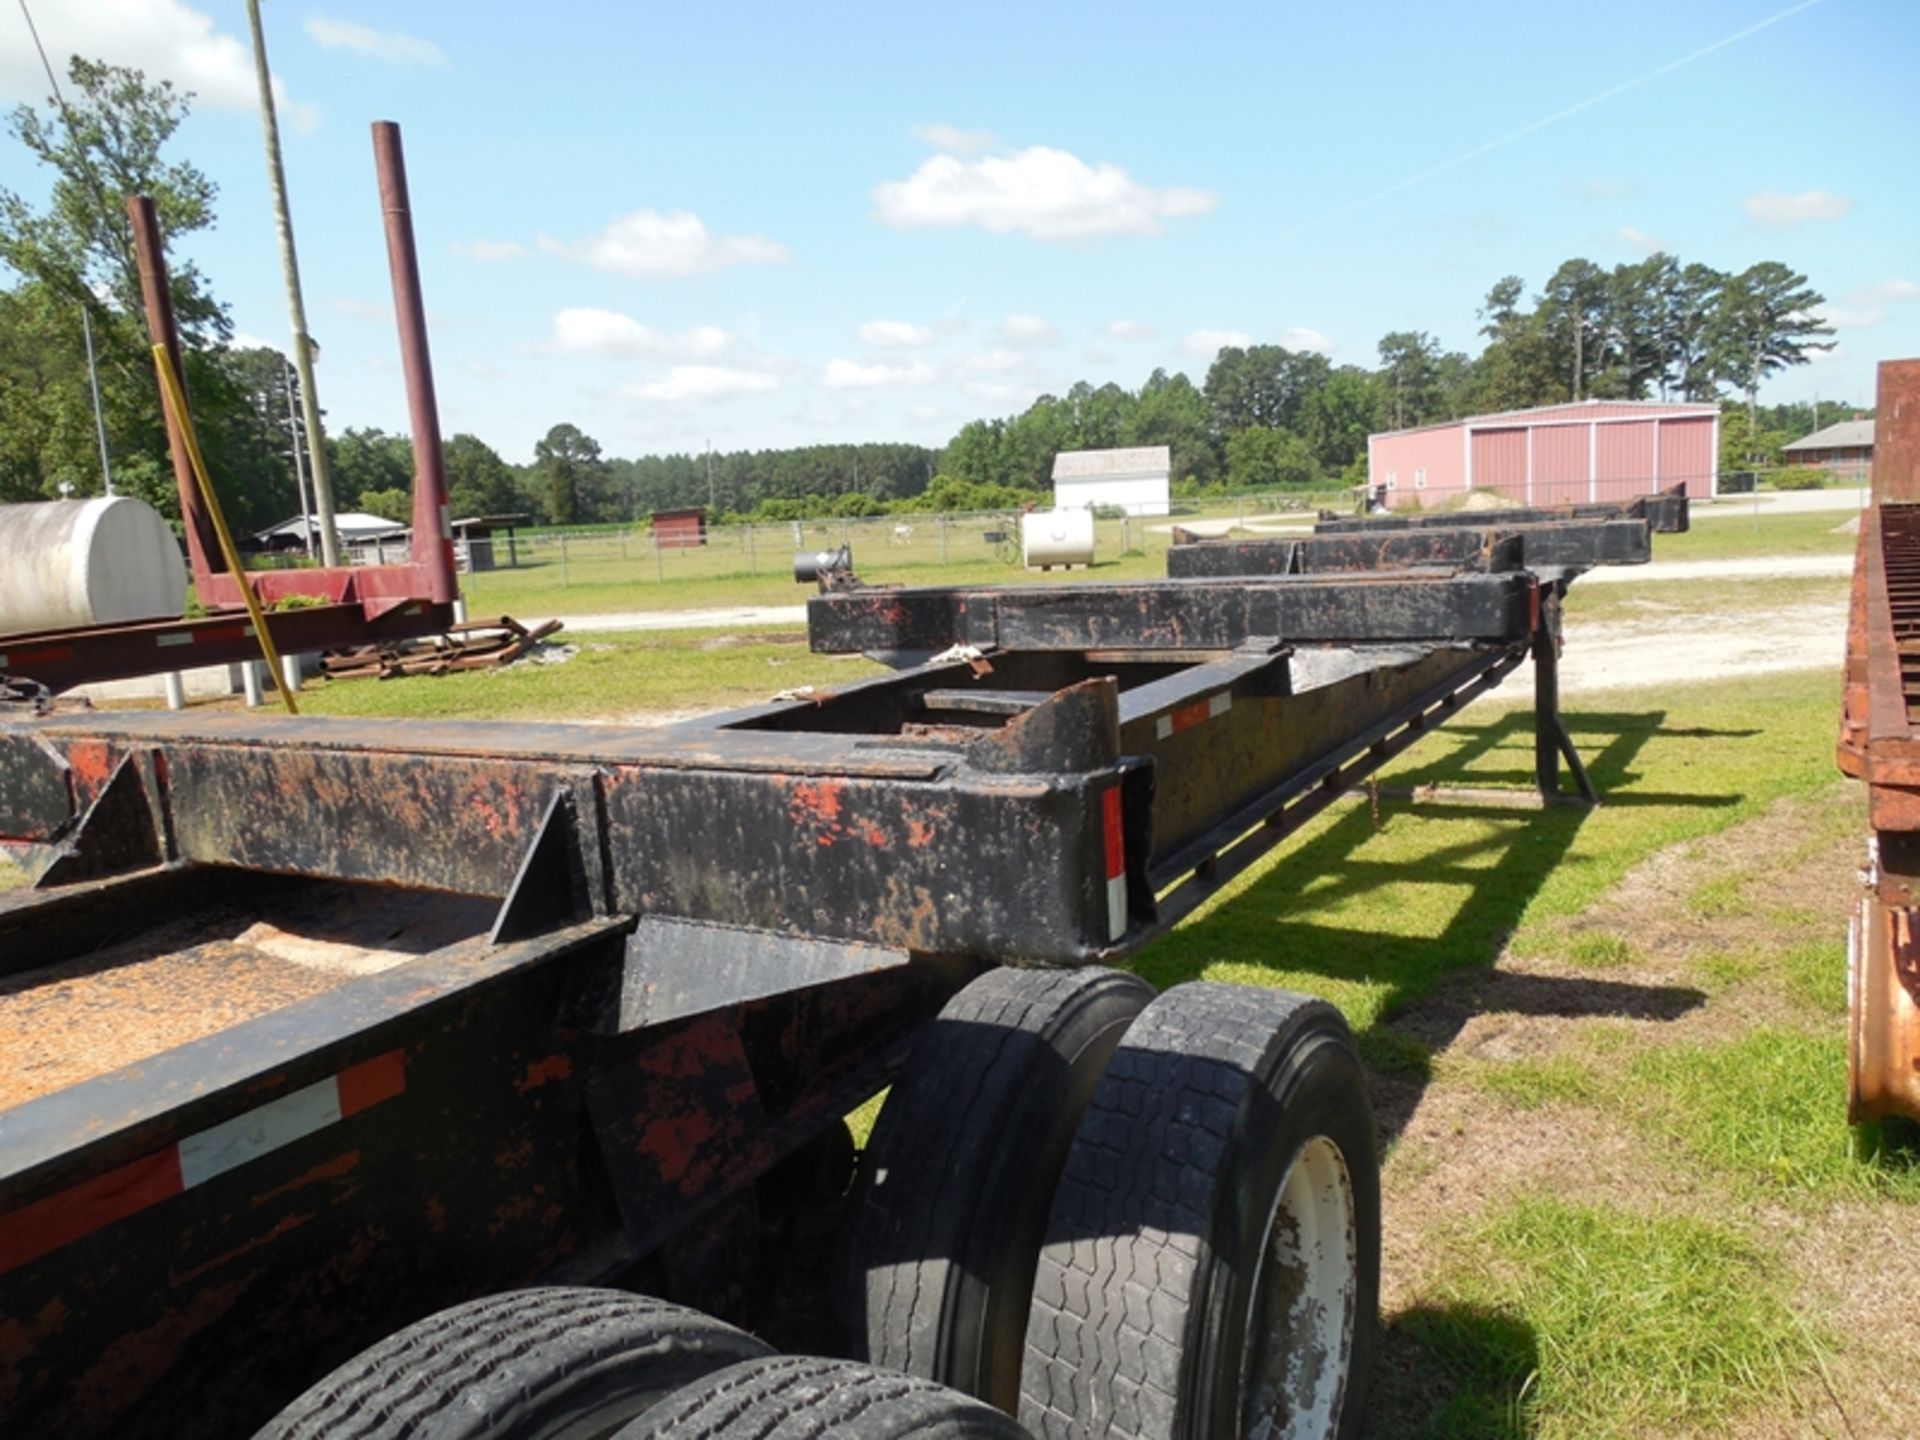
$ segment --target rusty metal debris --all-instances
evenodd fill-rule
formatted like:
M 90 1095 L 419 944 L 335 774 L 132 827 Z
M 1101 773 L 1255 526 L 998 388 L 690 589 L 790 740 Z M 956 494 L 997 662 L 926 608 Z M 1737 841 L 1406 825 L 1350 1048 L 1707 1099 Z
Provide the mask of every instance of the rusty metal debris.
M 530 629 L 511 617 L 505 617 L 450 626 L 442 633 L 425 637 L 396 639 L 323 654 L 321 670 L 330 679 L 378 678 L 387 679 L 415 675 L 437 675 L 506 665 L 522 657 L 563 628 L 563 622 L 554 618 Z

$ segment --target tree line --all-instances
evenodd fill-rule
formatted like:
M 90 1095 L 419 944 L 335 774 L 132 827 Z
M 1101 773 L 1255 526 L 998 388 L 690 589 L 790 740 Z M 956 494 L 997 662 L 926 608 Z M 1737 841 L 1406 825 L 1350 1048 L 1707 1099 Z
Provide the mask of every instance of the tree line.
M 1046 495 L 1060 450 L 1168 445 L 1178 488 L 1187 493 L 1351 484 L 1363 477 L 1368 434 L 1484 413 L 1585 398 L 1716 400 L 1734 393 L 1721 453 L 1730 463 L 1760 459 L 1812 426 L 1805 407 L 1759 407 L 1758 386 L 1831 344 L 1817 313 L 1825 298 L 1787 264 L 1768 260 L 1733 273 L 1663 254 L 1607 269 L 1581 257 L 1564 261 L 1536 292 L 1513 274 L 1494 283 L 1479 311 L 1481 353 L 1448 352 L 1427 332 L 1395 331 L 1379 339 L 1375 365 L 1337 364 L 1321 353 L 1260 344 L 1221 349 L 1199 382 L 1156 368 L 1137 389 L 1083 381 L 1004 417 L 969 421 L 941 448 L 883 442 L 618 459 L 570 422 L 552 426 L 526 463 L 511 463 L 476 435 L 456 434 L 443 446 L 455 515 L 519 513 L 556 525 L 631 522 L 659 509 L 708 504 L 723 519 L 999 508 Z M 0 258 L 14 282 L 0 293 L 0 500 L 95 493 L 101 464 L 81 317 L 84 311 L 98 364 L 100 419 L 116 488 L 178 514 L 122 195 L 150 193 L 170 241 L 212 225 L 217 187 L 196 168 L 163 155 L 190 102 L 169 83 L 75 57 L 69 66 L 70 106 L 61 116 L 16 108 L 10 131 L 56 177 L 44 209 L 0 187 Z M 260 529 L 296 513 L 297 406 L 290 369 L 277 350 L 234 346 L 230 317 L 195 266 L 171 259 L 172 296 L 200 440 L 236 530 Z M 413 464 L 408 437 L 350 426 L 326 438 L 337 507 L 409 519 Z

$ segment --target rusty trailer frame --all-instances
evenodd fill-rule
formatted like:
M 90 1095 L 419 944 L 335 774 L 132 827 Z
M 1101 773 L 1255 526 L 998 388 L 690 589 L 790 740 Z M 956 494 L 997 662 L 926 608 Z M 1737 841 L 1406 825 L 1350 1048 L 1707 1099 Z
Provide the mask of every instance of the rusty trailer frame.
M 185 434 L 170 406 L 162 405 L 195 597 L 211 614 L 0 635 L 0 677 L 9 677 L 19 705 L 38 705 L 47 697 L 84 684 L 257 659 L 262 648 L 244 607 L 243 583 L 271 610 L 265 620 L 278 654 L 291 655 L 443 634 L 461 618 L 440 433 L 399 126 L 381 121 L 373 126 L 373 144 L 409 411 L 415 472 L 409 559 L 404 563 L 256 571 L 242 577 L 228 572 L 188 457 Z M 158 216 L 151 197 L 130 196 L 126 205 L 151 342 L 164 348 L 183 395 L 188 392 Z M 299 603 L 299 609 L 270 609 L 287 600 Z
M 909 668 L 855 685 L 652 730 L 549 724 L 387 722 L 213 714 L 52 714 L 0 720 L 0 837 L 41 866 L 36 888 L 0 901 L 0 1412 L 17 1432 L 46 1436 L 246 1434 L 328 1368 L 419 1316 L 469 1297 L 535 1282 L 620 1283 L 741 1315 L 759 1296 L 753 1216 L 780 1203 L 766 1179 L 891 1081 L 923 1024 L 972 977 L 997 964 L 1068 966 L 1124 960 L 1324 807 L 1532 658 L 1535 663 L 1538 785 L 1559 799 L 1562 760 L 1592 799 L 1557 709 L 1560 597 L 1585 564 L 1644 557 L 1647 521 L 1609 519 L 1564 530 L 1489 527 L 1289 540 L 1286 566 L 1232 551 L 1252 573 L 1131 584 L 930 591 L 836 588 L 810 602 L 815 649 L 886 651 Z
M 1920 360 L 1908 359 L 1879 365 L 1871 503 L 1861 516 L 1852 586 L 1837 761 L 1842 773 L 1866 783 L 1869 854 L 1849 939 L 1849 1119 L 1857 1124 L 1896 1118 L 1920 1123 L 1920 879 L 1920 630 Z

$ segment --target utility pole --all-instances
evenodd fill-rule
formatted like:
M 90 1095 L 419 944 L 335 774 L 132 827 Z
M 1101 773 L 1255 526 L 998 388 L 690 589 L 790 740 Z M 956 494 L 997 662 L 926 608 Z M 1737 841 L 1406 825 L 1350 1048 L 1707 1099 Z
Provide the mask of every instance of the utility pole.
M 306 473 L 301 454 L 301 426 L 295 407 L 292 370 L 289 363 L 283 355 L 283 384 L 286 400 L 287 415 L 302 521 L 302 548 L 311 559 L 313 549 L 313 524 L 309 506 Z
M 83 304 L 81 312 L 94 415 L 102 469 L 105 496 L 112 497 L 115 493 L 111 476 L 109 452 L 103 418 L 94 348 L 88 311 Z
M 313 373 L 312 344 L 307 327 L 283 169 L 275 109 L 258 0 L 247 0 L 270 184 L 284 267 L 292 332 L 293 358 L 299 381 L 300 397 L 312 469 L 313 492 L 324 564 L 330 568 L 340 564 L 331 485 Z

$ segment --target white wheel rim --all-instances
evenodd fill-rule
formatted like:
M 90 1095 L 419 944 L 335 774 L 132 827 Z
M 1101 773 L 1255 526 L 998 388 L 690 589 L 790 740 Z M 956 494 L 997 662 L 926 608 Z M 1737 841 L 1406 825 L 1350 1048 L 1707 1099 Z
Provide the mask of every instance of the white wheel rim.
M 1305 1142 L 1288 1168 L 1267 1221 L 1247 1313 L 1243 1432 L 1247 1440 L 1323 1440 L 1336 1432 L 1343 1407 L 1352 1346 L 1356 1276 L 1355 1210 L 1351 1180 L 1341 1151 L 1330 1139 L 1319 1135 Z

